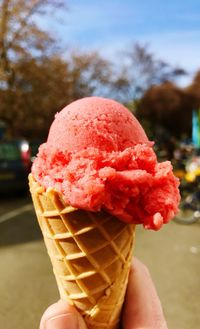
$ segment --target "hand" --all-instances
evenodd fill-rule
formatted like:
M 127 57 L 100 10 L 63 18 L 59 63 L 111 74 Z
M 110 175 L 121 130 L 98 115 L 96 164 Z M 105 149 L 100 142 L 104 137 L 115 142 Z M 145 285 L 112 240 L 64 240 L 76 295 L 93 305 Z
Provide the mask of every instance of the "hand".
M 122 318 L 123 329 L 167 329 L 167 325 L 164 317 L 161 304 L 154 285 L 149 272 L 146 266 L 138 260 L 139 259 L 134 258 L 131 269 L 124 306 Z
M 42 317 L 40 324 L 40 329 L 87 329 L 86 325 L 83 319 L 76 309 L 67 302 L 65 301 L 59 300 L 58 302 L 50 306 L 45 312 Z
M 148 270 L 145 265 L 135 258 L 134 259 L 130 273 L 126 296 L 122 316 L 122 323 L 123 329 L 167 329 L 167 325 L 163 313 L 160 301 Z M 75 308 L 64 301 L 60 301 L 50 306 L 43 315 L 40 325 L 40 329 L 87 329 L 83 319 Z

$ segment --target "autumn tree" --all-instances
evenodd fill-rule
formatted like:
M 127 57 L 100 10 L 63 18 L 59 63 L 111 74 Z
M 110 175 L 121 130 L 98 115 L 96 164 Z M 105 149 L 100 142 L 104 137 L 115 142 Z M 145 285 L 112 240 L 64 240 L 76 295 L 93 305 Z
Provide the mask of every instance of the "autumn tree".
M 193 110 L 198 109 L 199 105 L 200 97 L 199 98 L 200 84 L 199 73 L 197 73 L 191 85 L 186 88 L 180 88 L 170 82 L 166 82 L 156 86 L 152 86 L 144 95 L 141 100 L 137 113 L 138 118 L 142 121 L 148 122 L 150 130 L 154 139 L 156 139 L 160 142 L 163 141 L 167 147 L 171 148 L 171 142 L 175 138 L 178 140 L 185 138 L 191 139 L 192 133 L 192 114 Z
M 188 106 L 192 107 L 193 110 L 196 110 L 200 108 L 200 71 L 197 71 L 191 84 L 186 88 L 185 89 L 185 93 L 187 97 L 188 103 L 189 103 Z
M 138 117 L 144 117 L 152 122 L 152 130 L 156 133 L 157 126 L 163 126 L 167 130 L 175 135 L 179 135 L 183 128 L 182 121 L 176 119 L 180 118 L 182 102 L 183 95 L 183 91 L 172 83 L 170 82 L 166 82 L 160 85 L 153 86 L 146 92 L 141 100 L 140 105 L 138 112 Z
M 45 58 L 41 57 L 40 59 L 30 58 L 19 60 L 14 67 L 16 73 L 15 88 L 6 90 L 4 89 L 0 90 L 1 110 L 6 121 L 11 123 L 15 135 L 19 136 L 21 135 L 34 138 L 35 136 L 46 137 L 50 125 L 56 112 L 61 110 L 64 106 L 76 99 L 90 95 L 99 94 L 101 87 L 105 90 L 107 84 L 109 88 L 109 62 L 100 57 L 97 53 L 82 53 L 71 53 L 67 61 L 56 55 Z
M 0 118 L 9 123 L 11 128 L 16 135 L 24 131 L 24 127 L 28 124 L 29 120 L 35 112 L 31 112 L 32 108 L 36 103 L 36 94 L 33 96 L 36 84 L 38 87 L 37 93 L 40 94 L 39 89 L 43 91 L 42 80 L 45 85 L 49 83 L 42 74 L 42 72 L 46 74 L 45 67 L 41 68 L 42 65 L 49 56 L 54 56 L 55 52 L 55 43 L 52 35 L 42 29 L 39 25 L 39 17 L 43 18 L 51 14 L 55 14 L 56 10 L 66 8 L 66 2 L 63 0 L 53 1 L 55 0 L 0 0 Z M 32 121 L 32 126 L 37 127 L 36 121 Z M 40 79 L 36 80 L 37 73 Z M 41 100 L 39 96 L 37 100 Z M 39 68 L 41 73 L 39 75 Z
M 14 135 L 31 137 L 38 136 L 44 137 L 47 133 L 50 124 L 53 119 L 54 114 L 58 111 L 65 105 L 78 98 L 95 94 L 108 95 L 110 86 L 110 78 L 112 74 L 111 64 L 100 56 L 97 52 L 83 53 L 79 51 L 74 52 L 68 50 L 68 54 L 64 59 L 63 52 L 57 53 L 57 44 L 50 33 L 42 30 L 38 23 L 38 16 L 42 17 L 49 15 L 50 9 L 54 14 L 56 9 L 65 8 L 66 1 L 40 0 L 0 0 L 0 118 L 9 123 L 12 128 Z
M 113 77 L 112 63 L 108 60 L 99 55 L 99 53 L 95 51 L 93 52 L 82 52 L 70 52 L 67 59 L 69 67 L 68 79 L 69 83 L 69 87 L 67 95 L 67 98 L 69 102 L 75 99 L 87 96 L 97 95 L 102 96 L 108 96 L 112 87 L 112 75 Z
M 187 136 L 191 140 L 192 128 L 192 111 L 200 109 L 200 71 L 197 71 L 192 82 L 188 87 L 184 88 L 177 87 L 176 85 L 171 82 L 166 82 L 159 85 L 153 86 L 149 88 L 140 100 L 139 107 L 137 112 L 137 116 L 142 120 L 148 121 L 151 125 L 150 129 L 155 136 L 158 135 L 159 129 L 165 134 L 168 140 L 170 136 L 174 136 L 179 139 L 183 136 Z
M 73 52 L 68 51 L 68 55 L 64 57 L 63 53 L 57 51 L 57 44 L 51 33 L 43 30 L 39 23 L 52 12 L 56 14 L 56 10 L 66 8 L 67 1 L 61 0 L 0 0 L 0 120 L 9 122 L 14 134 L 18 137 L 22 135 L 27 137 L 46 136 L 50 124 L 55 113 L 72 101 L 85 96 L 98 95 L 112 97 L 124 102 L 131 108 L 130 104 L 135 105 L 150 86 L 159 84 L 168 80 L 174 81 L 177 77 L 186 73 L 181 69 L 172 67 L 168 64 L 158 59 L 149 51 L 148 47 L 137 44 L 133 45 L 117 62 L 112 63 L 105 59 L 96 52 L 83 53 L 79 51 Z M 165 86 L 164 92 L 176 102 L 173 90 Z M 165 118 L 169 128 L 172 124 L 168 118 L 168 114 L 172 112 L 169 101 Z M 155 97 L 150 101 L 147 93 L 140 104 L 153 103 Z M 149 116 L 145 111 L 146 104 L 141 111 L 148 120 Z M 156 109 L 158 123 L 161 111 Z M 159 102 L 156 97 L 157 107 L 161 109 Z M 188 94 L 192 93 L 189 89 Z
M 64 0 L 22 0 L 0 0 L 0 84 L 5 88 L 10 88 L 14 86 L 16 76 L 15 71 L 15 63 L 20 59 L 30 57 L 35 57 L 47 55 L 53 45 L 53 38 L 49 33 L 41 29 L 38 24 L 36 19 L 39 15 L 43 17 L 48 14 L 49 14 L 51 9 L 59 9 L 65 7 L 66 5 Z

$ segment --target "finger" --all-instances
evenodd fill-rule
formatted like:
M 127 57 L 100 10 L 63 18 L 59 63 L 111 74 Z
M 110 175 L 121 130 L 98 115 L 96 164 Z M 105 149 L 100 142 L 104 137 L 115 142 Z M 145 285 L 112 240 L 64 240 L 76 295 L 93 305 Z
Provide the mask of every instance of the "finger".
M 76 309 L 67 302 L 65 301 L 59 300 L 58 302 L 50 306 L 45 312 L 42 317 L 40 324 L 40 329 L 87 329 L 87 328 L 84 321 Z
M 126 296 L 123 314 L 123 328 L 126 329 L 152 328 L 157 329 L 167 329 L 166 322 L 163 313 L 160 301 L 153 283 L 149 272 L 145 265 L 135 258 L 133 262 L 132 267 L 130 273 Z

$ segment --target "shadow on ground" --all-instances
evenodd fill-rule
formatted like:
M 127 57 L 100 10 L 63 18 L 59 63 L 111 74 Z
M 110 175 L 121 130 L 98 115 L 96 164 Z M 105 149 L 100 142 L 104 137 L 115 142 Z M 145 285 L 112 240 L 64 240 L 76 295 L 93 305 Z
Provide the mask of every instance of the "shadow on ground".
M 0 223 L 0 247 L 10 245 L 23 243 L 31 241 L 36 241 L 42 239 L 42 235 L 35 215 L 33 211 L 30 211 L 15 217 L 14 218 L 9 220 L 2 223 Z

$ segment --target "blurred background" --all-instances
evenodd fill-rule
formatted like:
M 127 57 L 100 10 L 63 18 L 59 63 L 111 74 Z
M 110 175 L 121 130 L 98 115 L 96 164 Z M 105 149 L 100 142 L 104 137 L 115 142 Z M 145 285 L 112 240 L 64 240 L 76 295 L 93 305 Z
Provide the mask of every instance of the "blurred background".
M 82 97 L 94 95 L 112 98 L 123 103 L 141 122 L 149 138 L 155 141 L 155 150 L 160 160 L 172 160 L 175 174 L 181 180 L 180 188 L 182 199 L 178 216 L 168 225 L 159 232 L 147 232 L 138 227 L 136 255 L 149 266 L 164 308 L 169 328 L 191 329 L 200 327 L 200 317 L 198 307 L 200 301 L 197 293 L 200 285 L 200 241 L 199 237 L 200 199 L 200 12 L 200 3 L 194 0 L 170 0 L 166 2 L 149 0 L 144 2 L 137 0 L 84 1 L 76 0 L 0 0 L 0 256 L 1 268 L 0 292 L 1 298 L 0 319 L 1 329 L 33 329 L 38 327 L 40 317 L 47 306 L 59 298 L 50 265 L 37 224 L 27 189 L 27 177 L 40 144 L 46 140 L 49 128 L 55 114 L 72 101 Z

